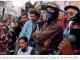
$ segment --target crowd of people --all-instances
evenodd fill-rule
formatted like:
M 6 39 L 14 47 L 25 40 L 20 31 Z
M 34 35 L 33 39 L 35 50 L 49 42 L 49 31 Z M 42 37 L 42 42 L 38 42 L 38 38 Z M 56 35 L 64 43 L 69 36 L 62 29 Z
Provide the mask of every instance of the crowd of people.
M 80 54 L 80 36 L 79 38 L 80 32 L 80 11 L 78 7 L 70 5 L 68 5 L 64 7 L 64 11 L 60 9 L 59 5 L 57 3 L 53 2 L 44 2 L 40 4 L 41 3 L 35 3 L 33 6 L 30 2 L 26 2 L 25 6 L 25 10 L 22 10 L 21 12 L 21 16 L 11 20 L 9 19 L 3 19 L 0 23 L 0 55 L 75 55 Z

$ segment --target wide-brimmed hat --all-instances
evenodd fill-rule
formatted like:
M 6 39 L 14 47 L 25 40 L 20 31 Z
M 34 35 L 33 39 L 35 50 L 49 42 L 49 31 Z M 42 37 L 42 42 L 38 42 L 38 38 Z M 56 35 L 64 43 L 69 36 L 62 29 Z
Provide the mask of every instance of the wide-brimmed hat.
M 80 9 L 78 7 L 69 5 L 64 8 L 65 11 L 70 8 L 72 8 L 78 11 Z
M 59 8 L 59 5 L 57 3 L 53 2 L 49 2 L 47 5 L 47 9 L 48 7 L 55 8 Z

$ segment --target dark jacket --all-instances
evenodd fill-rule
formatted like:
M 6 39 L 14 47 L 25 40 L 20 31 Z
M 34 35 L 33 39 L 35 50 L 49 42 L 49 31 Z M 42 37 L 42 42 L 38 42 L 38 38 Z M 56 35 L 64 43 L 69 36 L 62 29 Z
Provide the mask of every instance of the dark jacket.
M 44 24 L 41 30 L 42 31 L 38 33 L 34 32 L 34 34 L 33 34 L 36 46 L 36 50 L 40 53 L 38 54 L 43 54 L 43 53 L 45 49 L 45 51 L 49 53 L 44 53 L 45 54 L 51 53 L 50 54 L 54 51 L 57 51 L 59 49 L 57 48 L 59 44 L 63 38 L 63 33 L 61 27 L 61 26 L 58 21 L 54 21 L 52 22 L 48 25 L 47 23 Z M 47 50 L 44 46 L 44 43 L 46 43 L 46 41 L 49 45 L 48 49 Z M 49 51 L 50 52 L 48 52 L 48 51 Z

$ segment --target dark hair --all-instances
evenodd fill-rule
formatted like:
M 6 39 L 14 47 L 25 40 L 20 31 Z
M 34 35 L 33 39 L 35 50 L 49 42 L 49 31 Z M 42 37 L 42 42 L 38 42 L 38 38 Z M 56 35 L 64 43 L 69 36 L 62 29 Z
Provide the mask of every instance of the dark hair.
M 18 42 L 22 39 L 26 42 L 28 42 L 28 38 L 24 36 L 18 38 Z
M 36 10 L 32 10 L 30 13 L 31 14 L 35 14 L 39 19 L 40 15 Z
M 27 15 L 25 16 L 28 17 L 28 13 L 27 12 L 23 12 L 21 16 Z
M 34 8 L 34 6 L 29 2 L 31 1 L 25 3 L 25 7 L 26 11 L 30 8 Z

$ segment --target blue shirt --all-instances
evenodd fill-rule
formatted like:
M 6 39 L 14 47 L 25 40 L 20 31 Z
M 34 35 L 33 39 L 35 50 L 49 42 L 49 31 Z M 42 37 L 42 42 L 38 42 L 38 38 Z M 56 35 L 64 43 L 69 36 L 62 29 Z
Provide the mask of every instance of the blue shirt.
M 30 20 L 28 20 L 24 25 L 20 34 L 19 37 L 26 36 L 28 39 L 29 41 L 32 31 L 32 21 Z
M 34 41 L 32 35 L 32 33 L 36 30 L 37 20 L 36 22 L 32 22 L 32 20 L 28 20 L 24 25 L 21 32 L 19 36 L 20 37 L 24 36 L 28 38 L 29 45 L 33 47 L 34 47 Z

